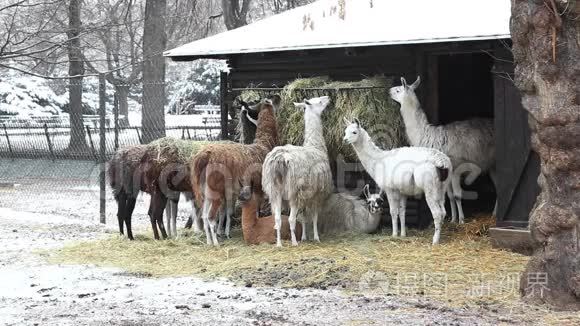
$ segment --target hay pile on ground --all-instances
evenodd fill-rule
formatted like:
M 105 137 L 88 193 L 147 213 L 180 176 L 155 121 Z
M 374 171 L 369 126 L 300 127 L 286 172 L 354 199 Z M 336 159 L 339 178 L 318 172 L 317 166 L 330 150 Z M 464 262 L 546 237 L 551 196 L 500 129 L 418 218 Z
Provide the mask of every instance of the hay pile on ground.
M 132 243 L 116 235 L 102 240 L 73 244 L 60 250 L 49 259 L 56 263 L 95 264 L 101 266 L 115 266 L 140 275 L 167 276 L 197 275 L 208 279 L 225 278 L 241 284 L 246 284 L 302 288 L 307 287 L 323 288 L 336 287 L 352 292 L 361 292 L 382 295 L 394 295 L 423 296 L 447 301 L 453 305 L 509 302 L 518 299 L 519 275 L 528 260 L 526 256 L 492 248 L 487 238 L 483 237 L 467 240 L 451 237 L 447 228 L 442 245 L 434 247 L 430 246 L 431 232 L 410 231 L 411 236 L 407 238 L 393 238 L 385 234 L 371 235 L 344 235 L 331 238 L 323 238 L 320 244 L 309 242 L 291 248 L 287 242 L 282 250 L 271 245 L 249 246 L 243 244 L 239 230 L 233 233 L 233 240 L 226 240 L 220 248 L 206 247 L 204 237 L 188 236 L 178 240 L 154 241 L 149 237 L 139 237 Z
M 326 95 L 331 96 L 331 103 L 322 116 L 325 139 L 331 161 L 342 155 L 347 160 L 356 162 L 357 158 L 351 146 L 343 144 L 345 124 L 342 119 L 357 117 L 374 140 L 381 148 L 388 149 L 406 145 L 404 127 L 399 111 L 398 105 L 389 98 L 388 91 L 391 85 L 390 80 L 384 77 L 376 77 L 364 79 L 360 81 L 344 82 L 332 81 L 325 77 L 315 77 L 317 78 L 298 79 L 286 86 L 281 93 L 281 109 L 277 115 L 281 144 L 290 144 L 299 145 L 303 144 L 304 130 L 303 114 L 294 108 L 293 102 L 300 102 L 304 99 Z M 244 100 L 251 101 L 258 99 L 265 95 L 253 90 L 242 92 L 241 96 Z

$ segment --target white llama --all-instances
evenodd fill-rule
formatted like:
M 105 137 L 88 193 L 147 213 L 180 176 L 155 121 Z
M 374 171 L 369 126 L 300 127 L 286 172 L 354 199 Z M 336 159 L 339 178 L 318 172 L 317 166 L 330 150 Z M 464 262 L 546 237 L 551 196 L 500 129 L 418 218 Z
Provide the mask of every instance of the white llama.
M 262 170 L 262 182 L 264 191 L 270 199 L 273 213 L 275 217 L 275 227 L 277 231 L 277 246 L 282 246 L 280 230 L 282 219 L 282 201 L 287 200 L 290 206 L 289 224 L 290 222 L 292 246 L 298 244 L 295 234 L 295 228 L 298 212 L 301 211 L 301 220 L 304 226 L 306 222 L 313 221 L 314 241 L 320 241 L 317 224 L 321 206 L 333 189 L 331 172 L 327 154 L 327 150 L 323 136 L 321 114 L 330 101 L 328 96 L 324 96 L 307 100 L 302 103 L 294 103 L 295 107 L 304 110 L 305 129 L 303 146 L 288 145 L 276 147 L 266 156 Z M 302 240 L 306 239 L 306 230 L 303 226 Z
M 492 119 L 480 118 L 475 118 L 463 121 L 457 121 L 445 125 L 435 126 L 429 123 L 425 114 L 421 108 L 414 90 L 420 85 L 420 76 L 411 86 L 407 85 L 406 80 L 401 78 L 402 85 L 390 88 L 390 96 L 401 105 L 401 114 L 403 118 L 409 143 L 413 146 L 433 148 L 438 150 L 449 156 L 451 160 L 456 173 L 452 177 L 452 189 L 448 193 L 451 202 L 452 216 L 452 223 L 457 221 L 456 205 L 459 212 L 459 223 L 464 223 L 464 215 L 461 203 L 461 193 L 460 178 L 463 171 L 462 167 L 474 165 L 483 172 L 488 172 L 497 189 L 495 169 L 495 156 L 494 129 Z M 497 201 L 494 209 L 494 215 L 497 207 Z
M 352 145 L 360 161 L 368 173 L 387 196 L 392 220 L 392 236 L 398 236 L 397 218 L 401 219 L 401 237 L 406 236 L 405 221 L 406 197 L 411 196 L 418 196 L 424 193 L 434 221 L 435 231 L 433 238 L 433 244 L 439 244 L 442 221 L 445 215 L 445 191 L 449 182 L 449 175 L 452 171 L 452 165 L 450 159 L 445 154 L 432 148 L 412 147 L 404 147 L 386 151 L 379 149 L 373 142 L 368 134 L 361 126 L 357 119 L 351 123 L 345 119 L 348 124 L 345 130 L 344 141 Z

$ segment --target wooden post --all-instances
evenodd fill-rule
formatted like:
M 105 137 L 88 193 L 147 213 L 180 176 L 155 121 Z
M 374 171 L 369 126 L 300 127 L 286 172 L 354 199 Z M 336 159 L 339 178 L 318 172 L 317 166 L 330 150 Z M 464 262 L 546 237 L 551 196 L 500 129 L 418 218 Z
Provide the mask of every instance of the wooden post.
M 100 224 L 106 224 L 106 120 L 106 80 L 104 74 L 99 74 L 99 116 L 100 120 L 99 149 L 99 162 L 100 206 Z
M 45 136 L 46 136 L 48 145 L 49 151 L 51 154 L 52 159 L 54 162 L 55 158 L 55 157 L 52 144 L 49 136 L 48 127 L 46 123 L 44 124 Z
M 11 144 L 8 133 L 7 132 L 7 128 L 5 122 L 3 125 L 5 133 L 5 137 L 6 137 L 9 150 L 11 157 L 14 158 L 13 152 Z
M 220 74 L 220 99 L 221 121 L 221 137 L 223 141 L 229 139 L 228 130 L 228 109 L 226 101 L 228 90 L 228 84 L 227 80 L 228 76 L 227 72 L 223 71 Z

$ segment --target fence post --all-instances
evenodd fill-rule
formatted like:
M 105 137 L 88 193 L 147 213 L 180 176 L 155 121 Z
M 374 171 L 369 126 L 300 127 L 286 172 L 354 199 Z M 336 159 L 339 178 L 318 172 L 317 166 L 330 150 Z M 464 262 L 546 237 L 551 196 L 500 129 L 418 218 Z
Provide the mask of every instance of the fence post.
M 6 137 L 9 150 L 10 154 L 12 158 L 13 160 L 14 158 L 13 152 L 11 144 L 7 130 L 6 124 L 4 123 L 3 122 L 3 126 L 5 133 L 5 137 Z
M 45 137 L 46 135 L 49 151 L 51 154 L 52 159 L 53 161 L 55 160 L 55 156 L 53 151 L 53 147 L 51 142 L 48 130 L 48 127 L 46 123 L 44 123 Z
M 119 101 L 117 93 L 115 93 L 114 98 L 114 147 L 115 151 L 117 151 L 119 147 Z
M 100 223 L 106 224 L 106 182 L 105 178 L 106 168 L 106 127 L 105 123 L 106 107 L 106 80 L 104 74 L 99 74 L 99 114 L 100 118 L 99 151 L 99 162 L 100 172 L 99 176 L 100 186 Z
M 90 130 L 90 126 L 86 126 L 87 133 L 89 140 L 93 156 L 93 159 L 94 157 L 95 161 L 99 161 L 98 160 L 96 153 L 95 147 L 92 138 L 92 134 Z
M 139 144 L 143 144 L 142 138 L 139 130 L 139 127 L 135 127 L 135 131 L 136 130 L 139 142 Z
M 221 129 L 221 137 L 223 141 L 229 139 L 228 130 L 228 110 L 226 100 L 228 89 L 228 83 L 227 79 L 229 74 L 223 70 L 220 74 L 220 95 Z

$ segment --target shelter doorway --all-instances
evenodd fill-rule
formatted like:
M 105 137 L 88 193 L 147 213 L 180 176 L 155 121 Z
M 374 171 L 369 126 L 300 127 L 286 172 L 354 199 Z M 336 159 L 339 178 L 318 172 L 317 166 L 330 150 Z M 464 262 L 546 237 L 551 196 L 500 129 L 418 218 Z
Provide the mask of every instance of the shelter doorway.
M 494 59 L 486 53 L 475 52 L 456 54 L 450 53 L 430 55 L 429 61 L 432 66 L 430 70 L 435 73 L 429 75 L 430 102 L 433 106 L 431 113 L 432 123 L 438 125 L 442 125 L 457 121 L 465 120 L 476 117 L 489 118 L 494 118 L 494 79 L 492 71 Z M 463 184 L 463 189 L 470 192 L 472 198 L 464 198 L 463 205 L 466 217 L 472 216 L 479 213 L 491 213 L 495 204 L 496 194 L 495 188 L 488 175 L 481 175 L 470 185 Z

